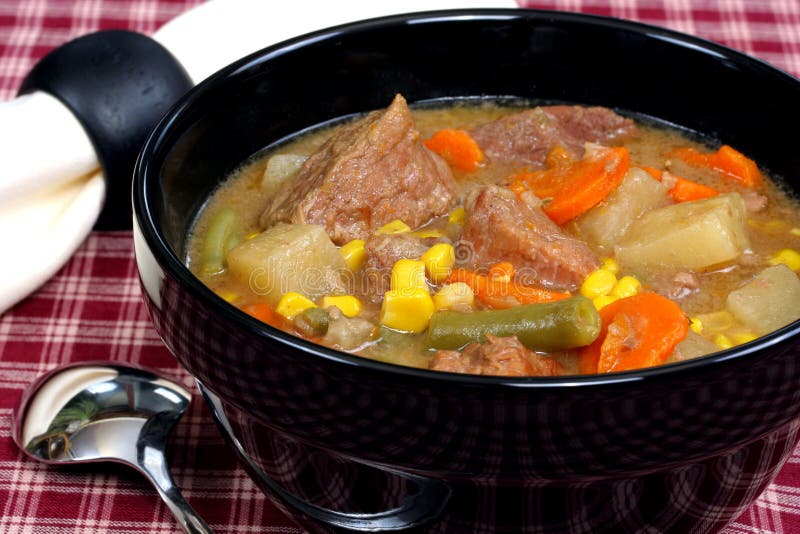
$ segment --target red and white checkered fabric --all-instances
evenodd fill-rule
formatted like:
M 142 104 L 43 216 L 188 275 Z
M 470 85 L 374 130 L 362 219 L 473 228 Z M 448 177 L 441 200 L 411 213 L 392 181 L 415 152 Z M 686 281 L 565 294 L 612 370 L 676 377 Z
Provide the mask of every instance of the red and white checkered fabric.
M 109 359 L 149 366 L 193 388 L 190 378 L 177 365 L 155 334 L 142 304 L 129 232 L 93 233 L 68 264 L 39 291 L 0 317 L 0 533 L 100 533 L 179 532 L 175 522 L 146 481 L 135 472 L 121 467 L 88 465 L 75 469 L 48 468 L 24 458 L 11 439 L 12 413 L 23 389 L 41 373 L 67 362 Z M 522 3 L 527 7 L 585 12 L 637 20 L 667 27 L 717 41 L 763 59 L 796 76 L 800 74 L 800 0 L 553 0 Z M 148 33 L 202 0 L 0 0 L 0 99 L 11 99 L 25 74 L 46 51 L 70 39 L 97 29 L 122 28 Z M 177 484 L 216 532 L 254 532 L 299 533 L 299 529 L 260 493 L 228 451 L 201 402 L 197 398 L 175 431 L 169 455 Z M 725 530 L 726 534 L 800 532 L 800 448 L 759 500 Z M 12 261 L 14 251 L 3 251 L 1 261 Z

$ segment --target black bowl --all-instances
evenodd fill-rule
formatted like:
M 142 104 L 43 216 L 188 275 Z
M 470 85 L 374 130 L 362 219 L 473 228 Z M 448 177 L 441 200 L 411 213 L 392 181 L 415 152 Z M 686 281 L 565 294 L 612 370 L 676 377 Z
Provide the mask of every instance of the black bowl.
M 752 343 L 695 360 L 653 369 L 600 376 L 527 379 L 454 375 L 383 364 L 321 347 L 268 327 L 222 301 L 184 267 L 186 235 L 198 210 L 226 174 L 259 149 L 297 131 L 332 118 L 382 107 L 399 91 L 411 102 L 467 96 L 495 95 L 602 105 L 650 116 L 721 139 L 750 155 L 796 190 L 800 156 L 793 136 L 781 134 L 780 124 L 800 124 L 800 82 L 770 66 L 724 47 L 663 29 L 599 17 L 519 10 L 469 10 L 391 17 L 347 25 L 294 39 L 249 56 L 211 77 L 186 96 L 155 129 L 139 158 L 134 187 L 136 255 L 146 298 L 156 328 L 173 354 L 201 383 L 219 423 L 255 480 L 309 530 L 414 528 L 435 532 L 536 532 L 715 531 L 736 517 L 770 482 L 797 444 L 800 408 L 797 322 Z

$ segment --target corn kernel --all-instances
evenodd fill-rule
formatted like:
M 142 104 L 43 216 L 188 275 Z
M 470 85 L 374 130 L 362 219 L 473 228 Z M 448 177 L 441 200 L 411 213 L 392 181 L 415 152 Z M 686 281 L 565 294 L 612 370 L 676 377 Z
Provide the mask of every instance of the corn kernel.
M 429 248 L 419 259 L 424 263 L 426 271 L 430 280 L 435 283 L 441 283 L 445 281 L 450 273 L 455 260 L 455 251 L 452 245 L 448 243 L 438 243 Z
M 239 298 L 240 295 L 234 292 L 229 290 L 221 289 L 216 292 L 217 295 L 227 302 L 231 303 Z
M 301 294 L 296 292 L 287 292 L 280 299 L 275 309 L 276 312 L 291 321 L 294 317 L 309 308 L 316 307 L 315 303 Z
M 352 272 L 360 270 L 366 260 L 367 256 L 365 248 L 365 241 L 360 239 L 354 239 L 343 245 L 339 250 L 343 258 L 348 269 Z
M 735 345 L 739 345 L 755 340 L 757 336 L 749 332 L 738 332 L 730 334 L 731 339 Z
M 322 308 L 337 307 L 346 317 L 356 317 L 361 313 L 363 306 L 361 302 L 357 297 L 350 295 L 329 295 L 322 298 Z
M 385 293 L 380 313 L 380 323 L 387 327 L 397 330 L 415 333 L 423 332 L 428 326 L 431 317 L 435 309 L 433 301 L 427 290 L 418 289 L 414 290 L 391 290 Z
M 702 334 L 703 330 L 703 324 L 702 320 L 696 317 L 692 317 L 690 320 L 689 328 L 694 332 L 698 334 Z
M 474 303 L 474 293 L 471 287 L 463 282 L 456 282 L 443 286 L 433 297 L 433 302 L 436 310 L 454 310 L 465 311 L 471 309 Z
M 580 288 L 580 293 L 587 298 L 592 299 L 602 295 L 608 295 L 618 281 L 614 273 L 604 269 L 598 269 L 593 272 L 585 279 Z
M 800 237 L 800 228 L 796 227 L 792 227 L 794 228 L 790 229 L 790 234 L 797 237 Z
M 448 222 L 457 224 L 462 225 L 465 223 L 466 217 L 466 210 L 462 207 L 458 207 L 451 211 L 448 217 Z
M 414 232 L 413 233 L 414 236 L 424 239 L 429 238 L 439 238 L 444 237 L 444 233 L 440 230 L 432 228 L 428 228 L 430 229 L 425 229 Z
M 718 334 L 713 338 L 713 342 L 722 349 L 727 349 L 735 346 L 729 337 L 723 334 Z
M 383 225 L 376 230 L 376 235 L 393 234 L 397 234 L 401 233 L 410 232 L 411 228 L 405 223 L 401 219 L 396 219 L 392 221 Z
M 734 318 L 732 314 L 726 310 L 720 310 L 720 311 L 702 314 L 700 314 L 692 318 L 693 321 L 698 320 L 702 322 L 703 330 L 708 333 L 718 333 L 730 329 L 734 323 Z
M 405 259 L 406 258 L 396 261 L 391 272 L 391 289 L 395 291 L 411 290 L 413 291 L 419 289 L 428 292 L 425 274 L 425 263 L 419 260 Z
M 602 261 L 600 269 L 608 270 L 609 271 L 616 275 L 619 271 L 619 266 L 616 260 L 610 257 L 602 258 Z
M 600 295 L 591 300 L 596 310 L 600 311 L 599 310 L 611 303 L 619 299 L 618 298 L 610 295 Z
M 768 259 L 768 262 L 772 265 L 784 264 L 793 270 L 796 271 L 800 270 L 800 254 L 798 251 L 791 249 L 782 249 Z
M 626 298 L 638 294 L 641 288 L 641 283 L 633 276 L 626 275 L 619 279 L 619 280 L 614 286 L 610 293 L 612 295 L 619 298 Z

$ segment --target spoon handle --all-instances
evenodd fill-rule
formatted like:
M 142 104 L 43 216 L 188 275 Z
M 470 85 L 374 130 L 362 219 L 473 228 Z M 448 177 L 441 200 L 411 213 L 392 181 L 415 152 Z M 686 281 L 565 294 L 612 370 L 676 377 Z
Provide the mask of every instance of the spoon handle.
M 135 467 L 148 477 L 184 531 L 189 534 L 213 534 L 212 530 L 205 522 L 193 509 L 183 497 L 173 480 L 164 454 L 169 433 L 180 417 L 181 413 L 170 413 L 165 411 L 154 415 L 146 422 L 140 431 L 137 441 Z
M 157 447 L 145 445 L 140 448 L 137 468 L 152 482 L 161 497 L 185 532 L 189 534 L 214 534 L 212 530 L 183 497 L 178 487 L 175 485 L 167 466 L 163 451 Z

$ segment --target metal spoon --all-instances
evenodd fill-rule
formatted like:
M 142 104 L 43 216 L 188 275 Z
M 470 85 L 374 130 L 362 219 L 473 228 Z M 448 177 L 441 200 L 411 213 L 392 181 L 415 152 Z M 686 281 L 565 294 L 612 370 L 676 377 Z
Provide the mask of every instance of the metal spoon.
M 15 415 L 13 437 L 18 446 L 30 457 L 48 464 L 82 463 L 101 461 L 119 462 L 135 468 L 150 480 L 185 532 L 201 534 L 213 532 L 183 498 L 170 475 L 164 452 L 169 434 L 190 403 L 191 394 L 178 385 L 144 370 L 108 362 L 71 365 L 54 370 L 42 376 L 25 391 Z

